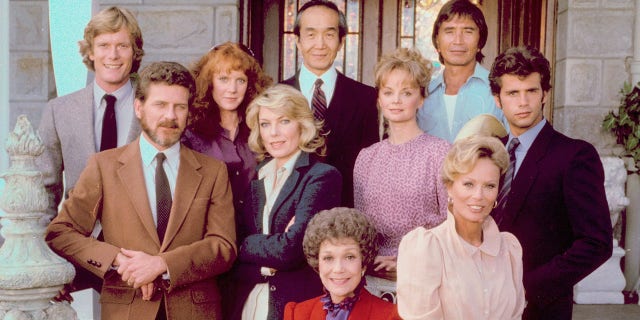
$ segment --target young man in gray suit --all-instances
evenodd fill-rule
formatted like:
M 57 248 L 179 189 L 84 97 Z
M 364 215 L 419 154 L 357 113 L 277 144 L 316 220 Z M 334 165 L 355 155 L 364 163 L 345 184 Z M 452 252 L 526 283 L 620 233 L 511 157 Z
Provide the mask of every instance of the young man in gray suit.
M 78 42 L 83 61 L 89 70 L 94 72 L 95 79 L 83 89 L 51 100 L 43 111 L 39 128 L 39 133 L 45 146 L 45 152 L 37 159 L 40 169 L 44 175 L 44 183 L 49 196 L 48 217 L 56 216 L 58 205 L 62 198 L 66 198 L 76 183 L 90 156 L 94 153 L 126 144 L 132 141 L 140 135 L 140 126 L 134 115 L 134 93 L 130 77 L 132 73 L 137 72 L 144 54 L 142 34 L 134 15 L 124 8 L 111 7 L 101 11 L 90 20 L 84 31 L 84 39 Z M 92 287 L 100 292 L 100 281 L 85 279 L 82 273 L 76 276 L 75 286 L 77 290 Z

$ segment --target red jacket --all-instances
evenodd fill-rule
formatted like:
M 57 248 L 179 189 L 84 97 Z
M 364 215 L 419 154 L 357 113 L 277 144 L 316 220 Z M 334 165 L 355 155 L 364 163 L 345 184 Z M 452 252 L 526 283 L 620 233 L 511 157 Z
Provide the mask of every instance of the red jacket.
M 350 320 L 399 320 L 401 319 L 397 312 L 397 306 L 372 295 L 367 290 L 363 290 L 360 297 L 360 300 L 356 302 L 348 318 Z M 286 304 L 284 312 L 284 320 L 325 320 L 327 313 L 323 308 L 323 304 L 320 300 L 321 296 L 299 303 L 291 302 Z

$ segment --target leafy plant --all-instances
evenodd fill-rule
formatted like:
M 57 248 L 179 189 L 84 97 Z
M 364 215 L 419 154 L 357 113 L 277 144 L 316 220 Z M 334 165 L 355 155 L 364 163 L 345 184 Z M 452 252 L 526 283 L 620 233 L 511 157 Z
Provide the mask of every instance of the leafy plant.
M 625 82 L 621 91 L 621 99 L 617 114 L 612 111 L 607 114 L 603 121 L 603 127 L 611 132 L 615 135 L 617 143 L 623 146 L 627 155 L 633 158 L 637 168 L 640 167 L 640 82 L 635 86 Z

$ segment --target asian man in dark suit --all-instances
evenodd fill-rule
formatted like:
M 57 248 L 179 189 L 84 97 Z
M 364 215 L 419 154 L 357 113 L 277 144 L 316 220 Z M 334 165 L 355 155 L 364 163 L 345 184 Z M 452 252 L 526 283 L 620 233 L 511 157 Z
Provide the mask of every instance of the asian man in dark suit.
M 570 138 L 556 131 L 543 117 L 543 108 L 549 96 L 550 84 L 550 68 L 548 60 L 535 48 L 527 47 L 510 48 L 496 58 L 489 77 L 492 91 L 497 104 L 503 111 L 510 126 L 507 147 L 512 161 L 504 178 L 493 215 L 501 231 L 511 232 L 517 237 L 523 247 L 523 279 L 527 303 L 522 319 L 571 319 L 573 303 L 573 286 L 607 260 L 612 253 L 612 232 L 604 185 L 604 172 L 598 153 L 592 145 L 584 141 Z
M 317 119 L 324 120 L 324 131 L 327 135 L 327 153 L 325 161 L 339 170 L 343 179 L 342 206 L 353 207 L 353 170 L 356 158 L 361 149 L 369 146 L 379 140 L 376 100 L 377 94 L 374 88 L 351 79 L 336 70 L 333 66 L 337 53 L 342 48 L 347 30 L 346 18 L 333 2 L 322 0 L 313 0 L 304 4 L 297 13 L 294 28 L 297 47 L 303 58 L 303 64 L 294 77 L 287 79 L 282 82 L 300 90 L 307 99 Z
M 53 218 L 56 214 L 61 200 L 67 197 L 69 192 L 75 185 L 90 156 L 97 152 L 124 145 L 139 137 L 141 130 L 133 111 L 134 95 L 131 74 L 137 72 L 144 54 L 142 34 L 137 21 L 132 12 L 126 9 L 117 7 L 109 7 L 94 15 L 85 28 L 83 40 L 79 41 L 80 51 L 83 61 L 89 70 L 94 72 L 94 80 L 84 88 L 77 91 L 51 100 L 43 111 L 38 131 L 45 146 L 45 152 L 36 160 L 43 174 L 44 182 L 49 197 L 48 218 Z M 101 280 L 81 269 L 76 267 L 77 273 L 72 286 L 68 286 L 64 291 L 74 291 L 91 287 L 100 293 Z M 93 236 L 97 237 L 101 229 L 97 228 Z

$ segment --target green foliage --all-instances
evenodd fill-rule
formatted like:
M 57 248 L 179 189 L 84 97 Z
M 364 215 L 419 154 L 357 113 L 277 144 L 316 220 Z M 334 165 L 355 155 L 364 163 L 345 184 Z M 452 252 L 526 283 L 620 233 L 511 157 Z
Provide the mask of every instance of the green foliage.
M 625 83 L 621 91 L 621 99 L 617 114 L 612 111 L 606 115 L 603 121 L 603 127 L 613 133 L 616 138 L 616 142 L 624 147 L 627 155 L 632 157 L 636 163 L 636 167 L 640 167 L 640 81 L 636 86 L 632 87 L 630 83 Z

